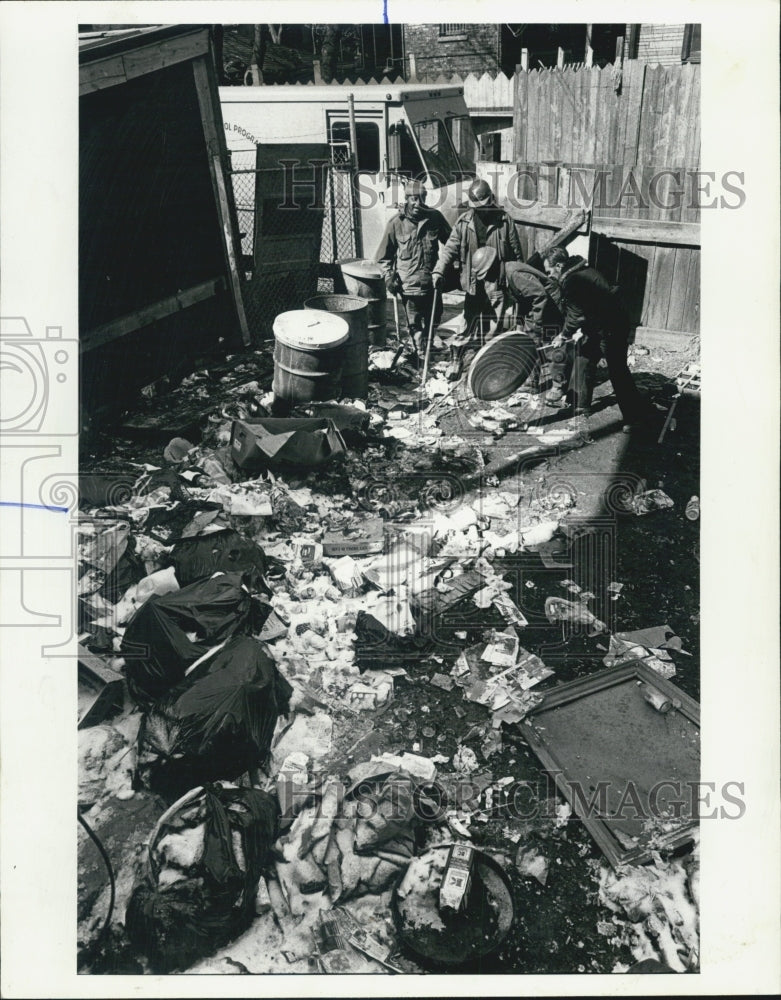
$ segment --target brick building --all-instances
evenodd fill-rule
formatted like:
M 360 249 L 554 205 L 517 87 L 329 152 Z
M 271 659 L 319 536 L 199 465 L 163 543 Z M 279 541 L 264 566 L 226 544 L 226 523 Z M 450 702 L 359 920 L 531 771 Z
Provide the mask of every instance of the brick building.
M 677 65 L 683 62 L 700 62 L 700 24 L 666 24 L 645 23 L 626 25 L 627 49 L 627 57 L 652 64 Z
M 431 79 L 442 75 L 446 76 L 503 72 L 511 76 L 521 60 L 521 50 L 526 49 L 529 69 L 556 66 L 561 49 L 566 63 L 583 62 L 590 44 L 592 63 L 603 66 L 615 60 L 617 38 L 626 38 L 626 57 L 654 64 L 671 65 L 689 61 L 700 62 L 700 26 L 696 24 L 523 24 L 407 24 L 403 25 L 403 59 L 405 76 Z

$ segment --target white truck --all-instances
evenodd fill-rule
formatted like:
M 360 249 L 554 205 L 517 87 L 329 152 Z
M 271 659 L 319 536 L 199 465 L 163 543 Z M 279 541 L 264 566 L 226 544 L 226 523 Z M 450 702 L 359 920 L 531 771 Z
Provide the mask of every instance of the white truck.
M 298 159 L 304 166 L 318 148 L 331 164 L 351 164 L 350 195 L 355 223 L 352 256 L 373 258 L 386 223 L 403 199 L 402 184 L 410 176 L 424 181 L 428 189 L 428 204 L 439 209 L 452 224 L 475 172 L 476 141 L 461 87 L 413 84 L 223 87 L 219 91 L 225 134 L 234 169 L 252 171 L 261 162 L 257 150 L 263 150 L 265 164 Z M 247 200 L 237 190 L 237 206 L 247 210 Z

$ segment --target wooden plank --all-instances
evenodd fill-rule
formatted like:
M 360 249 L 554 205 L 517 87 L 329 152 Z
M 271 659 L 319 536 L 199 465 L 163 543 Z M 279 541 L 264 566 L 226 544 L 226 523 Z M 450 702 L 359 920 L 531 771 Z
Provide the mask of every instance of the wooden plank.
M 625 155 L 625 146 L 628 108 L 631 102 L 631 95 L 637 83 L 637 68 L 638 64 L 634 61 L 624 62 L 621 93 L 617 95 L 617 115 L 615 147 L 612 151 L 608 162 L 615 163 L 623 163 Z
M 681 329 L 693 333 L 699 333 L 700 329 L 700 251 L 692 252 L 687 281 L 687 285 Z
M 205 58 L 193 61 L 193 73 L 207 148 L 209 166 L 221 228 L 224 252 L 226 257 L 230 286 L 243 343 L 249 346 L 251 339 L 242 296 L 241 266 L 241 253 L 238 237 L 235 207 L 229 199 L 232 195 L 232 187 L 226 183 L 225 164 L 227 156 L 223 129 L 217 125 L 215 110 L 215 96 L 219 100 L 210 72 L 210 67 Z
M 532 70 L 528 76 L 528 123 L 525 148 L 525 158 L 528 163 L 533 164 L 539 161 L 537 153 L 537 126 L 540 84 L 540 71 Z
M 689 165 L 687 159 L 687 154 L 694 115 L 699 116 L 699 110 L 698 103 L 695 98 L 696 83 L 695 78 L 699 71 L 699 66 L 687 65 L 682 67 L 678 106 L 674 134 L 670 152 L 671 162 L 685 166 Z
M 80 343 L 80 353 L 85 353 L 153 323 L 214 296 L 225 289 L 226 285 L 225 279 L 221 276 L 201 283 L 129 314 L 81 334 Z
M 618 161 L 629 166 L 638 163 L 638 147 L 641 118 L 641 111 L 645 86 L 646 70 L 646 64 L 636 64 L 635 77 L 632 82 L 632 89 L 629 95 L 629 101 L 626 108 L 626 121 L 623 154 Z
M 116 56 L 106 60 L 81 66 L 79 72 L 79 96 L 127 82 L 125 68 L 121 56 Z
M 604 110 L 602 103 L 601 70 L 597 67 L 591 70 L 590 93 L 590 102 L 592 109 L 592 133 L 590 137 L 588 162 L 593 163 L 597 162 L 600 143 L 600 131 L 603 126 Z
M 654 263 L 654 269 L 651 281 L 652 287 L 650 297 L 648 313 L 645 321 L 645 325 L 661 329 L 667 329 L 667 320 L 674 276 L 675 248 L 657 246 Z
M 602 162 L 608 158 L 612 130 L 613 114 L 615 102 L 615 92 L 613 87 L 612 76 L 609 68 L 605 67 L 600 72 L 600 103 L 601 107 L 599 136 L 596 149 L 595 162 Z
M 564 76 L 565 70 L 560 70 L 552 75 L 551 82 L 549 113 L 550 133 L 549 138 L 551 154 L 551 158 L 558 159 L 563 159 L 562 152 L 562 125 L 561 120 L 562 104 L 566 99 L 567 95 L 562 92 L 565 86 Z
M 648 269 L 641 318 L 641 325 L 646 326 L 650 326 L 648 317 L 651 310 L 655 291 L 654 274 L 655 276 L 655 261 L 657 248 L 654 246 L 649 248 L 650 252 L 647 257 L 648 263 Z
M 538 109 L 538 151 L 537 158 L 540 162 L 557 158 L 551 147 L 550 129 L 551 125 L 550 105 L 554 71 L 548 70 L 542 72 L 540 98 Z
M 209 38 L 208 29 L 200 29 L 184 36 L 152 42 L 137 49 L 118 55 L 83 63 L 79 70 L 79 94 L 85 94 L 126 82 L 131 79 L 162 69 L 180 62 L 196 59 L 209 52 Z
M 574 122 L 577 115 L 576 98 L 578 83 L 581 73 L 572 71 L 562 78 L 563 88 L 561 107 L 561 157 L 566 162 L 570 162 L 575 159 L 574 150 Z
M 688 280 L 692 256 L 700 251 L 679 247 L 674 252 L 673 278 L 667 318 L 666 328 L 673 330 L 683 330 L 686 297 L 688 285 Z
M 687 143 L 684 162 L 687 167 L 698 169 L 700 164 L 701 107 L 701 80 L 700 65 L 690 67 L 694 71 L 692 83 L 691 102 L 688 112 L 688 119 L 691 126 L 687 132 Z
M 520 72 L 515 75 L 516 89 L 516 99 L 514 108 L 513 131 L 513 162 L 518 162 L 526 159 L 526 133 L 528 126 L 528 73 Z
M 700 227 L 698 223 L 675 222 L 669 221 L 600 216 L 595 213 L 592 219 L 591 230 L 608 237 L 629 243 L 633 242 L 674 246 L 700 247 Z

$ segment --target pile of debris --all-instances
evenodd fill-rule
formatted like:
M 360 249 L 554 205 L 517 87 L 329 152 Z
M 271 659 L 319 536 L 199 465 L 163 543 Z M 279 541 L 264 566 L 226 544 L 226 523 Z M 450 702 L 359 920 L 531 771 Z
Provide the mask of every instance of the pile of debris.
M 480 446 L 439 426 L 453 386 L 435 376 L 421 394 L 381 381 L 364 400 L 311 405 L 284 419 L 271 417 L 270 396 L 237 368 L 218 397 L 208 372 L 198 372 L 179 387 L 184 397 L 211 408 L 199 445 L 179 435 L 139 463 L 96 462 L 81 483 L 79 610 L 81 814 L 99 836 L 117 802 L 152 802 L 146 846 L 121 859 L 110 891 L 94 892 L 79 914 L 83 966 L 98 968 L 123 928 L 133 959 L 148 971 L 411 971 L 419 968 L 399 947 L 398 928 L 391 919 L 394 890 L 416 858 L 444 843 L 470 842 L 472 829 L 500 815 L 513 775 L 495 778 L 483 764 L 502 747 L 503 736 L 542 704 L 556 673 L 522 635 L 529 624 L 504 560 L 533 551 L 546 559 L 566 545 L 572 496 L 541 499 L 497 486 L 488 493 L 463 487 L 486 466 Z M 669 627 L 613 635 L 588 607 L 595 595 L 564 579 L 567 596 L 545 595 L 544 618 L 594 642 L 609 635 L 605 666 L 641 662 L 669 680 L 680 645 Z M 415 719 L 398 692 L 421 680 L 432 697 L 448 698 L 461 733 L 447 747 L 427 705 Z M 495 440 L 517 418 L 506 405 L 489 411 L 464 412 Z M 544 863 L 523 843 L 515 859 L 519 875 L 544 883 Z M 370 744 L 386 718 L 401 737 L 392 753 Z M 603 862 L 605 905 L 614 908 L 623 899 Z M 646 958 L 649 937 L 632 947 Z M 480 713 L 474 724 L 458 701 Z

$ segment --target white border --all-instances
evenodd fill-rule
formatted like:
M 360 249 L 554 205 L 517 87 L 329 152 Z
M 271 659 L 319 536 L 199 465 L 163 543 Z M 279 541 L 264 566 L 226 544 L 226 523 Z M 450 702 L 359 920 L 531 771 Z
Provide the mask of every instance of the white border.
M 744 170 L 746 203 L 740 210 L 703 212 L 702 331 L 704 369 L 702 510 L 702 630 L 703 778 L 746 781 L 747 813 L 740 822 L 703 822 L 702 972 L 699 976 L 660 977 L 580 976 L 351 978 L 275 977 L 269 982 L 243 977 L 76 977 L 75 972 L 75 684 L 66 660 L 40 658 L 40 637 L 24 629 L 2 630 L 2 984 L 6 997 L 254 996 L 332 992 L 343 995 L 628 995 L 773 993 L 779 991 L 779 838 L 778 523 L 779 219 L 778 6 L 771 0 L 655 3 L 558 2 L 538 7 L 538 19 L 565 22 L 703 21 L 703 170 Z M 276 22 L 318 20 L 337 11 L 331 3 L 202 2 L 20 3 L 9 0 L 0 9 L 2 315 L 25 314 L 38 337 L 48 324 L 62 325 L 64 337 L 75 337 L 77 273 L 77 23 L 247 22 L 263 18 Z M 520 12 L 516 2 L 420 3 L 387 1 L 394 23 L 461 15 L 466 22 L 510 20 Z M 341 0 L 337 15 L 346 22 L 382 22 L 383 1 Z M 54 608 L 67 606 L 68 595 L 55 590 L 45 596 Z

